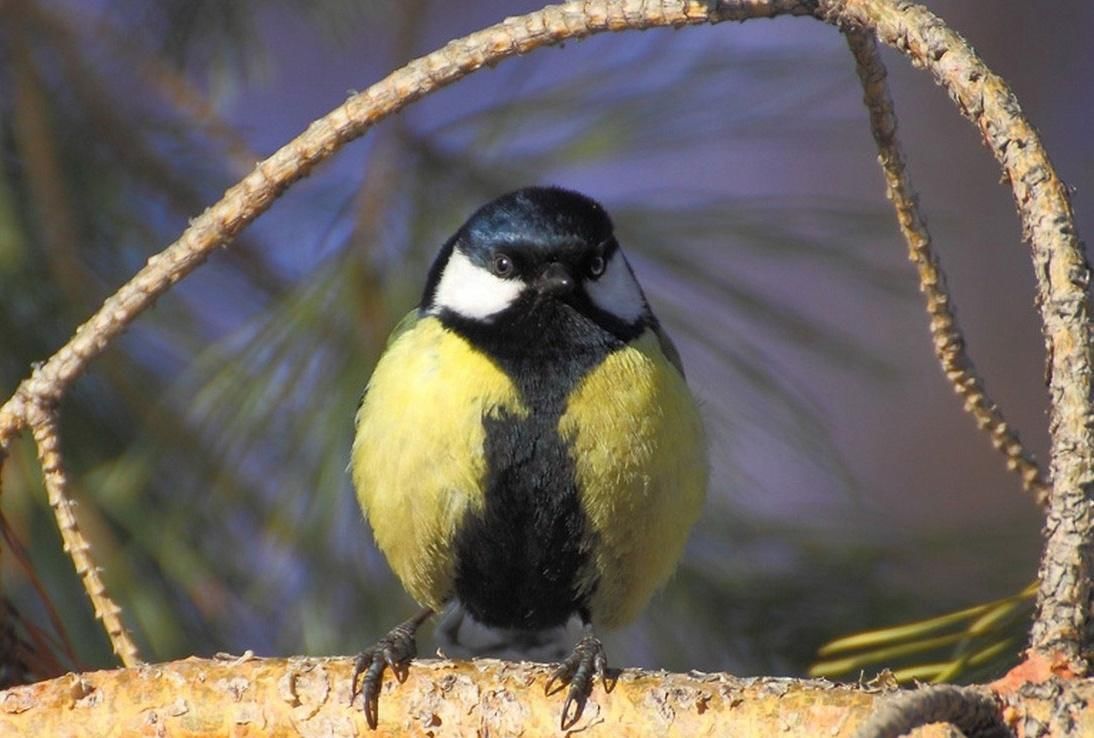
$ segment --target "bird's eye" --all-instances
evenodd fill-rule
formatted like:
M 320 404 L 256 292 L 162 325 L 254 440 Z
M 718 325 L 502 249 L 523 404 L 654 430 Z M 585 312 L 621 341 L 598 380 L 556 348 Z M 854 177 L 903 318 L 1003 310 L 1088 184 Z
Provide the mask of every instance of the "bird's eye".
M 596 254 L 588 263 L 587 269 L 589 276 L 595 279 L 601 276 L 605 272 L 606 264 L 604 257 Z
M 497 254 L 493 256 L 491 263 L 491 269 L 494 274 L 500 277 L 506 277 L 512 274 L 514 270 L 514 264 L 511 258 L 504 254 Z

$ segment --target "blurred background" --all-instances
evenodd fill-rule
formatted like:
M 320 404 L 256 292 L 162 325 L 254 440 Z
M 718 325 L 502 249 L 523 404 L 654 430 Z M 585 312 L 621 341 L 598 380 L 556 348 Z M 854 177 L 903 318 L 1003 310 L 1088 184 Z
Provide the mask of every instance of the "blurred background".
M 62 429 L 81 524 L 147 660 L 254 650 L 258 655 L 353 654 L 414 609 L 371 542 L 346 474 L 355 406 L 388 331 L 417 301 L 426 269 L 439 245 L 480 203 L 522 185 L 555 182 L 604 201 L 658 314 L 676 339 L 711 430 L 714 473 L 708 506 L 677 576 L 637 623 L 606 638 L 612 664 L 759 674 L 804 674 L 819 645 L 845 633 L 908 621 L 1015 594 L 1034 578 L 1040 545 L 1038 511 L 961 408 L 934 360 L 912 270 L 887 202 L 850 55 L 834 29 L 805 18 L 601 36 L 508 61 L 419 102 L 344 149 L 136 322 L 77 382 L 63 404 Z M 465 5 L 432 1 L 7 0 L 0 3 L 0 395 L 7 398 L 33 362 L 49 357 L 97 306 L 229 186 L 312 121 L 410 58 L 537 3 L 494 0 Z M 977 364 L 994 398 L 1040 460 L 1048 458 L 1043 355 L 1030 263 L 1009 193 L 978 136 L 929 77 L 886 51 L 906 152 Z M 926 4 L 967 37 L 1014 89 L 1073 193 L 1081 232 L 1092 232 L 1094 149 L 1091 130 L 1094 7 L 1073 2 L 1048 14 L 1021 0 L 933 0 Z M 28 670 L 109 667 L 115 662 L 54 528 L 31 444 L 23 439 L 3 467 L 1 591 L 20 619 L 26 657 L 37 637 L 68 640 Z M 1023 609 L 999 651 L 1006 660 L 1022 647 Z

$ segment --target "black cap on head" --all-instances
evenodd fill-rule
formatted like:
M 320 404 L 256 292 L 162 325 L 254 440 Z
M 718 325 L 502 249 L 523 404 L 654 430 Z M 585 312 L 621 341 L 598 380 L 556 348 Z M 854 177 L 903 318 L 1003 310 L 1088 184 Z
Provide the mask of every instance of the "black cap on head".
M 595 200 L 577 192 L 551 186 L 523 188 L 501 196 L 479 208 L 442 247 L 429 272 L 421 304 L 425 307 L 430 305 L 443 270 L 457 244 L 476 264 L 485 265 L 495 249 L 510 247 L 521 251 L 535 259 L 559 255 L 580 253 L 592 247 L 605 245 L 605 256 L 614 248 L 613 224 L 605 209 Z
M 437 317 L 492 356 L 528 357 L 602 351 L 623 345 L 657 322 L 615 238 L 611 220 L 602 205 L 585 195 L 555 187 L 529 187 L 501 196 L 478 209 L 443 246 L 430 271 L 420 309 Z
M 529 187 L 502 196 L 481 207 L 462 227 L 459 234 L 465 245 L 473 248 L 477 245 L 495 247 L 509 244 L 548 250 L 562 249 L 600 244 L 612 236 L 613 225 L 605 209 L 596 201 L 582 194 L 556 187 Z

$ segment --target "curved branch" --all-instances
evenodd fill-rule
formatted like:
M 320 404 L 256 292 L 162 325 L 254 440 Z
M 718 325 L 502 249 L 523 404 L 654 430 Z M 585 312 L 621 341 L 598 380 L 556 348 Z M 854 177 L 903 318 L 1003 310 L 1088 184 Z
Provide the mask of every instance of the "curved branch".
M 1003 417 L 1002 412 L 990 398 L 982 380 L 966 350 L 966 344 L 951 301 L 945 275 L 933 246 L 927 225 L 918 208 L 918 199 L 906 169 L 904 155 L 897 136 L 897 120 L 886 80 L 887 73 L 872 35 L 858 31 L 847 31 L 846 39 L 856 61 L 856 68 L 864 89 L 864 100 L 869 112 L 872 133 L 879 150 L 878 160 L 886 181 L 887 195 L 894 207 L 899 225 L 908 247 L 909 258 L 916 267 L 921 291 L 925 297 L 933 346 L 944 373 L 956 392 L 964 401 L 964 409 L 973 416 L 978 428 L 988 433 L 995 448 L 1005 456 L 1007 469 L 1019 475 L 1023 487 L 1042 507 L 1048 502 L 1049 489 L 1035 460 Z
M 1094 409 L 1092 405 L 1092 359 L 1088 328 L 1090 317 L 1088 294 L 1090 274 L 1067 193 L 1033 127 L 1027 122 L 1012 91 L 1002 79 L 989 70 L 964 40 L 924 7 L 900 0 L 835 0 L 819 4 L 823 18 L 846 29 L 874 28 L 879 39 L 928 69 L 954 100 L 960 111 L 978 127 L 989 149 L 1001 165 L 1013 191 L 1026 238 L 1032 249 L 1038 301 L 1048 356 L 1052 448 L 1051 471 L 1053 485 L 1045 527 L 1046 539 L 1039 575 L 1038 613 L 1031 636 L 1031 648 L 1046 654 L 1056 654 L 1063 667 L 1086 674 L 1088 653 L 1094 638 L 1092 607 L 1094 563 Z

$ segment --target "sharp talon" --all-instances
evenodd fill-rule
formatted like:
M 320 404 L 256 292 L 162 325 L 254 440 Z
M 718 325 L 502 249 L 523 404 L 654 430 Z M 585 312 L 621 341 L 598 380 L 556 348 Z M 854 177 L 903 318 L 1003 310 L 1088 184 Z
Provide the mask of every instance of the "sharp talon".
M 550 696 L 561 690 L 568 682 L 568 679 L 563 677 L 556 671 L 549 678 L 545 686 L 545 695 Z
M 602 678 L 602 684 L 606 693 L 611 693 L 614 689 L 618 681 L 619 676 L 619 672 L 611 673 L 606 668 Z
M 378 705 L 382 682 L 382 677 L 384 662 L 374 657 L 363 680 L 363 698 L 365 705 L 366 720 L 371 730 L 378 726 Z
M 572 685 L 563 707 L 560 725 L 561 730 L 567 730 L 576 724 L 582 715 L 591 691 L 591 682 L 580 686 L 576 684 Z
M 607 689 L 607 662 L 601 642 L 594 635 L 588 635 L 579 642 L 570 655 L 552 673 L 545 686 L 545 692 L 548 696 L 554 693 L 553 688 L 557 682 L 560 688 L 567 683 L 570 687 L 562 710 L 560 725 L 562 730 L 567 730 L 575 725 L 583 713 L 586 704 L 598 677 Z
M 351 695 L 350 704 L 352 704 L 356 697 L 360 694 L 363 688 L 363 681 L 361 678 L 362 674 L 369 668 L 370 659 L 364 654 L 360 654 L 355 658 L 351 689 Z
M 375 730 L 378 725 L 378 700 L 374 703 L 366 703 L 365 710 L 366 722 L 371 730 Z
M 560 690 L 572 681 L 574 671 L 574 667 L 570 662 L 573 657 L 572 655 L 568 660 L 560 664 L 552 673 L 545 686 L 545 694 L 549 696 Z
M 432 611 L 424 610 L 413 618 L 393 629 L 373 646 L 356 657 L 351 685 L 351 704 L 359 693 L 362 697 L 364 714 L 369 728 L 375 730 L 378 725 L 378 706 L 382 685 L 384 668 L 389 668 L 399 683 L 404 683 L 408 676 L 410 662 L 416 655 L 415 632 Z
M 560 730 L 567 730 L 575 725 L 583 712 L 585 701 L 581 696 L 575 696 L 572 689 L 564 704 L 561 717 L 560 726 Z M 571 719 L 567 720 L 573 706 L 575 708 Z

